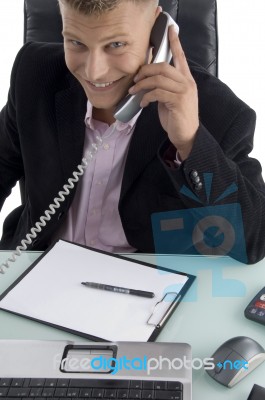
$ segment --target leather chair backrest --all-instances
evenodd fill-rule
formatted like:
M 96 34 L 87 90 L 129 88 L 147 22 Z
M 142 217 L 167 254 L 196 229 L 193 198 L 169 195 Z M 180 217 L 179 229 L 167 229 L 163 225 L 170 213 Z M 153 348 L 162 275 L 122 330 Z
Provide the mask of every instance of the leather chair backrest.
M 168 12 L 176 21 L 180 28 L 180 39 L 187 58 L 196 62 L 205 68 L 211 73 L 216 76 L 218 75 L 218 43 L 217 20 L 217 7 L 216 0 L 160 0 L 159 4 L 162 6 L 163 10 Z M 32 41 L 51 42 L 62 42 L 63 40 L 61 33 L 62 28 L 62 24 L 57 0 L 24 0 L 24 42 Z

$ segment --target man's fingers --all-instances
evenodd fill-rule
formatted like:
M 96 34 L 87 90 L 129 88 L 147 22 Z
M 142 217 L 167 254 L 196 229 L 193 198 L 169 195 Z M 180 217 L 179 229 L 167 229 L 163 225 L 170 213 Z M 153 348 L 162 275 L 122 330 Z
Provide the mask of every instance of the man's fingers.
M 181 45 L 179 37 L 176 32 L 173 24 L 169 28 L 169 37 L 171 52 L 172 52 L 173 62 L 176 69 L 177 69 L 187 77 L 191 77 L 191 74 L 186 57 Z
M 159 88 L 168 92 L 175 93 L 180 93 L 184 92 L 185 88 L 185 81 L 179 82 L 178 83 L 175 79 L 171 79 L 167 77 L 160 75 L 154 75 L 156 76 L 145 77 L 147 78 L 141 80 L 129 89 L 129 93 L 132 94 L 139 92 L 137 91 L 146 90 L 152 90 L 158 88 Z
M 153 102 L 157 102 L 165 104 L 171 104 L 173 108 L 175 101 L 176 97 L 174 93 L 165 91 L 165 90 L 158 88 L 146 93 L 143 97 L 141 103 L 140 102 L 141 107 L 145 107 L 149 105 L 149 103 Z
M 137 74 L 134 78 L 134 80 L 136 83 L 146 78 L 153 76 L 159 75 L 173 80 L 180 83 L 183 82 L 183 75 L 172 66 L 165 62 L 164 63 L 148 64 L 143 65 L 140 69 Z

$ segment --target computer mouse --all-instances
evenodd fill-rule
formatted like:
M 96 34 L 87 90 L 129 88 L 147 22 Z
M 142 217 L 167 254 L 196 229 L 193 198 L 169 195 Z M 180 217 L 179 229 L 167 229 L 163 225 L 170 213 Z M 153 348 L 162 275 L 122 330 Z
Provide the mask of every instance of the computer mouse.
M 265 360 L 265 349 L 257 342 L 251 338 L 243 336 L 239 336 L 230 339 L 224 343 L 216 350 L 212 356 L 215 368 L 211 369 L 206 369 L 206 372 L 214 379 L 218 382 L 230 388 L 234 386 L 251 372 Z

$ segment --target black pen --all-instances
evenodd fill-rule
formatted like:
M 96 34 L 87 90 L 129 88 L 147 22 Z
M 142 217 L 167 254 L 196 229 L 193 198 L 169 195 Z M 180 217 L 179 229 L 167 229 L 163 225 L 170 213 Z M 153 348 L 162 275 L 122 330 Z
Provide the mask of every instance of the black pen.
M 139 290 L 126 288 L 103 284 L 99 283 L 91 282 L 80 282 L 84 285 L 88 287 L 103 290 L 110 291 L 118 293 L 134 295 L 143 297 L 152 298 L 155 296 L 153 292 Z

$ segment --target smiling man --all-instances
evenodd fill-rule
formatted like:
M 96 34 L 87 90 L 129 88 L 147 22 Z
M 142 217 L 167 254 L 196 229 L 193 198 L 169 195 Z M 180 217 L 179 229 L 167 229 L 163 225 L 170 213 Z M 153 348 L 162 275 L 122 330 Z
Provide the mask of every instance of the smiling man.
M 84 14 L 79 12 L 77 6 L 78 2 L 71 2 L 60 0 L 60 7 L 63 23 L 63 31 L 66 65 L 83 87 L 87 97 L 93 106 L 93 118 L 110 123 L 115 122 L 113 115 L 117 103 L 127 94 L 135 76 L 141 66 L 145 64 L 146 56 L 149 46 L 149 40 L 151 29 L 160 10 L 157 6 L 157 1 L 138 1 L 137 7 L 133 1 L 120 2 L 119 6 L 113 8 L 118 1 L 107 1 L 87 2 L 87 9 L 84 8 Z M 137 30 L 135 30 L 135 21 L 137 21 Z
M 265 256 L 265 189 L 259 162 L 247 156 L 252 149 L 256 113 L 236 97 L 228 87 L 192 61 L 188 63 L 173 25 L 169 29 L 169 41 L 173 57 L 171 63 L 150 64 L 152 53 L 150 33 L 161 10 L 157 0 L 58 0 L 63 23 L 64 47 L 60 44 L 28 43 L 21 49 L 14 64 L 8 101 L 0 115 L 0 206 L 5 200 L 16 181 L 25 175 L 27 199 L 25 203 L 10 214 L 5 221 L 1 243 L 1 249 L 15 248 L 43 214 L 87 152 L 96 146 L 97 150 L 75 189 L 70 194 L 30 247 L 34 249 L 44 249 L 56 239 L 62 238 L 111 252 L 154 252 L 154 244 L 151 220 L 152 214 L 165 211 L 191 209 L 201 207 L 202 212 L 209 204 L 209 185 L 204 178 L 213 175 L 211 201 L 220 198 L 219 204 L 239 203 L 242 212 L 244 235 L 249 263 L 256 262 Z M 142 110 L 126 123 L 117 122 L 113 116 L 116 106 L 128 93 L 135 94 L 142 90 L 146 91 L 141 102 Z

